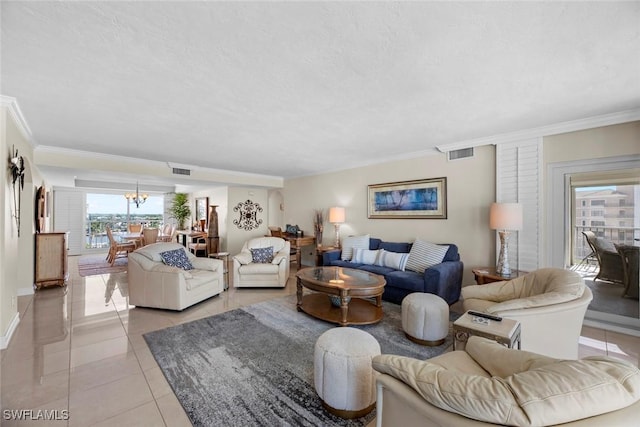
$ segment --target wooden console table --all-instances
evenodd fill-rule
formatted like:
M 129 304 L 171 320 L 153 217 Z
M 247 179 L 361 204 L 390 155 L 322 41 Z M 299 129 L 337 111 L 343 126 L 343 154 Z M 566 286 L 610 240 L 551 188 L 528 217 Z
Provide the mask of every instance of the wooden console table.
M 283 233 L 282 238 L 290 242 L 291 248 L 296 250 L 296 255 L 297 269 L 300 269 L 301 265 L 301 248 L 305 246 L 311 246 L 315 245 L 315 236 L 309 236 L 301 237 L 291 234 Z

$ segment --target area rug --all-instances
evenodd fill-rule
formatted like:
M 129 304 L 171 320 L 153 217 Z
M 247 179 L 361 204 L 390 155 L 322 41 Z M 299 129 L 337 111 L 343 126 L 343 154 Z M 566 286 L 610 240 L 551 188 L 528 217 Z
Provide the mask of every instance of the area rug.
M 78 260 L 78 272 L 81 277 L 104 274 L 123 272 L 127 272 L 128 258 L 117 258 L 113 266 L 110 265 L 106 260 L 106 254 L 96 254 L 94 255 L 83 255 Z
M 344 420 L 325 411 L 315 391 L 313 383 L 313 355 L 315 343 L 320 334 L 336 326 L 296 311 L 295 295 L 271 300 L 184 324 L 145 334 L 144 337 L 154 357 L 194 426 L 365 426 L 375 417 L 375 410 L 364 417 L 353 420 Z M 440 347 L 422 347 L 406 339 L 402 330 L 400 305 L 383 302 L 384 318 L 379 324 L 357 327 L 372 334 L 380 343 L 382 353 L 401 355 L 424 359 L 443 353 L 452 344 L 451 333 Z

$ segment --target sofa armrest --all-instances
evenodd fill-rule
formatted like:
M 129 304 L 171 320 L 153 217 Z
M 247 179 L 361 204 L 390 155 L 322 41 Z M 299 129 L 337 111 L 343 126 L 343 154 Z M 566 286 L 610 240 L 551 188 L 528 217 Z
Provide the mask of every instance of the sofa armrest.
M 424 277 L 425 288 L 423 292 L 432 293 L 441 297 L 450 305 L 459 300 L 462 287 L 463 265 L 462 261 L 448 261 L 435 265 L 425 270 Z
M 252 261 L 252 256 L 250 252 L 241 252 L 233 257 L 234 261 L 236 261 L 240 264 L 243 265 L 250 264 Z
M 323 266 L 326 266 L 331 265 L 332 261 L 335 261 L 340 260 L 341 253 L 341 249 L 336 249 L 334 250 L 330 250 L 323 253 L 323 263 L 322 261 Z
M 212 271 L 216 271 L 222 268 L 223 261 L 217 259 L 209 258 L 196 257 L 190 261 L 195 269 Z

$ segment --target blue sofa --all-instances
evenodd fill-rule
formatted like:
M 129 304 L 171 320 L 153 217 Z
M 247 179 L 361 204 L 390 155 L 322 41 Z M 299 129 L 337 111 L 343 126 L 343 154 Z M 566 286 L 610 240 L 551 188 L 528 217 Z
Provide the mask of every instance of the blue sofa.
M 423 274 L 408 270 L 401 271 L 381 266 L 355 263 L 341 260 L 341 253 L 339 249 L 323 253 L 323 266 L 336 266 L 359 269 L 384 276 L 387 281 L 382 299 L 398 304 L 402 303 L 404 297 L 411 293 L 418 292 L 430 293 L 440 296 L 450 305 L 459 300 L 462 285 L 463 267 L 458 251 L 458 247 L 454 244 L 447 244 L 449 248 L 442 262 L 427 269 Z M 385 242 L 376 238 L 370 238 L 369 245 L 370 250 L 383 249 L 390 252 L 409 253 L 412 243 Z

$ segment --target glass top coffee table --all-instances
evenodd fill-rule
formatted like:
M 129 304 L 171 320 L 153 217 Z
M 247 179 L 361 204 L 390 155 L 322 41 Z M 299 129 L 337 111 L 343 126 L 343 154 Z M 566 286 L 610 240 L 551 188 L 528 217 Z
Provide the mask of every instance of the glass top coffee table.
M 314 267 L 300 270 L 296 275 L 297 279 L 297 309 L 319 319 L 338 324 L 342 326 L 371 324 L 379 322 L 383 318 L 382 303 L 382 296 L 386 282 L 382 276 L 360 270 L 340 267 Z M 304 294 L 303 287 L 315 292 Z

